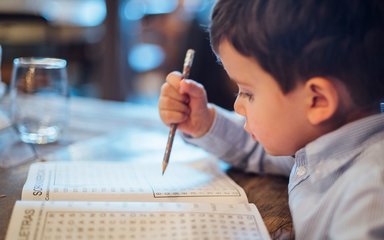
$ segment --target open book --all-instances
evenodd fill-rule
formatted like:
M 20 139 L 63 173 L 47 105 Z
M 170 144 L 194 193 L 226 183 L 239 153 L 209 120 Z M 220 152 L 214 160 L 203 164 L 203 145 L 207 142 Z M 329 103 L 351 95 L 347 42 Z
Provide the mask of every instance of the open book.
M 214 164 L 209 161 L 170 164 L 164 176 L 161 175 L 161 170 L 158 164 L 114 162 L 51 162 L 35 163 L 31 165 L 22 193 L 22 200 L 16 202 L 7 233 L 7 239 L 16 239 L 22 237 L 26 239 L 181 239 L 269 239 L 269 235 L 258 211 L 255 205 L 249 203 L 243 190 Z

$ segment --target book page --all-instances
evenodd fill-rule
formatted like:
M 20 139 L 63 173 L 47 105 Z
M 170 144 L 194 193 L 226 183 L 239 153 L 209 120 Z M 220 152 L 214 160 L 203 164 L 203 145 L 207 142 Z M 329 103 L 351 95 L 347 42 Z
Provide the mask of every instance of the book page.
M 46 239 L 149 239 L 229 239 L 243 240 L 271 239 L 257 209 L 253 204 L 178 203 L 134 202 L 76 202 L 17 201 L 14 208 L 7 234 L 6 239 Z
M 164 177 L 161 173 L 161 166 L 157 164 L 143 164 L 120 162 L 45 162 L 35 163 L 31 165 L 22 193 L 22 200 L 72 200 L 95 201 L 146 201 L 203 202 L 249 203 L 242 188 L 238 185 L 209 160 L 190 163 L 170 163 Z

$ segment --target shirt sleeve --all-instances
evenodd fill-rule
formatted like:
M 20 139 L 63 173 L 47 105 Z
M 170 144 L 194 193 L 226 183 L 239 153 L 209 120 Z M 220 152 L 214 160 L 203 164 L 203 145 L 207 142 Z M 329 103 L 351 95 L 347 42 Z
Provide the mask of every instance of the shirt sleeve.
M 289 176 L 290 171 L 294 163 L 293 157 L 285 156 L 281 157 L 272 156 L 266 153 L 263 147 L 260 143 L 254 141 L 248 133 L 243 129 L 244 123 L 244 118 L 233 112 L 214 106 L 216 113 L 214 121 L 210 129 L 204 136 L 197 138 L 193 138 L 184 134 L 181 136 L 186 142 L 202 148 L 222 160 L 237 168 L 243 169 L 248 172 L 277 174 L 280 175 Z

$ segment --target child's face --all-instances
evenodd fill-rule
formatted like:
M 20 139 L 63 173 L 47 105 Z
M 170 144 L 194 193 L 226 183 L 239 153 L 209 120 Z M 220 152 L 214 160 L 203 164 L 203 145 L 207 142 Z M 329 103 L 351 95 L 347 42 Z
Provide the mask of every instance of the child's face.
M 231 78 L 238 85 L 239 91 L 234 107 L 236 112 L 246 118 L 246 122 L 244 128 L 255 140 L 260 142 L 268 153 L 274 155 L 291 155 L 306 144 L 307 139 L 310 126 L 306 118 L 305 111 L 305 95 L 304 88 L 301 84 L 287 94 L 283 94 L 274 78 L 260 67 L 254 59 L 244 56 L 237 52 L 229 42 L 223 41 L 219 47 L 219 54 L 224 67 Z

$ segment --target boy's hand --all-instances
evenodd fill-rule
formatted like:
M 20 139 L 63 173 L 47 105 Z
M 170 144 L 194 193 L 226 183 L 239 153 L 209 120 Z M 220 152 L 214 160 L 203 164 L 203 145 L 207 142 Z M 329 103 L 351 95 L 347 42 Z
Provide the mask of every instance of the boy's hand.
M 192 80 L 182 79 L 181 73 L 177 72 L 172 72 L 167 76 L 166 81 L 162 86 L 158 105 L 160 116 L 163 122 L 168 125 L 173 124 L 178 124 L 178 130 L 193 137 L 199 137 L 207 133 L 213 122 L 215 113 L 213 108 L 208 108 L 206 92 L 202 85 Z

